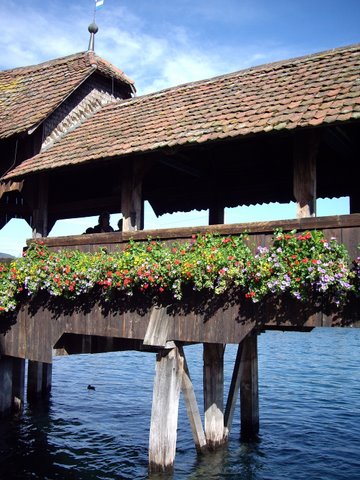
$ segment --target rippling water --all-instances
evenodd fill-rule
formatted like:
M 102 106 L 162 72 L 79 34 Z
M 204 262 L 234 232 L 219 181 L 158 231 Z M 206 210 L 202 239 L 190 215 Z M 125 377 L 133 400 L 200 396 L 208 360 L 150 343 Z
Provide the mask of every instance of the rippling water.
M 334 329 L 318 328 L 309 333 L 267 332 L 259 336 L 260 441 L 256 443 L 240 443 L 239 407 L 236 412 L 228 446 L 213 454 L 197 457 L 184 405 L 180 404 L 177 452 L 173 477 L 154 476 L 150 478 L 197 479 L 290 480 L 356 480 L 360 479 L 360 329 Z M 2 424 L 0 428 L 0 478 L 5 480 L 20 479 L 67 479 L 71 480 L 106 479 L 147 479 L 147 455 L 153 381 L 155 368 L 155 354 L 132 352 L 62 357 L 54 357 L 52 395 L 50 401 L 31 408 L 27 405 L 23 415 Z M 192 346 L 185 349 L 191 375 L 196 388 L 198 403 L 202 406 L 202 346 Z M 228 387 L 236 351 L 235 346 L 228 346 L 225 359 L 226 391 Z M 87 390 L 87 384 L 94 384 L 97 390 Z

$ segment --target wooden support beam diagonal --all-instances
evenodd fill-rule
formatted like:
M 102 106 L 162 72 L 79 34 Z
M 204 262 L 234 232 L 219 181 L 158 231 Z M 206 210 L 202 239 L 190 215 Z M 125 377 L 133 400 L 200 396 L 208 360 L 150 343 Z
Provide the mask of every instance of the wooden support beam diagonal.
M 233 373 L 229 390 L 228 398 L 226 406 L 224 418 L 225 432 L 226 437 L 228 438 L 230 434 L 237 399 L 239 395 L 240 389 L 240 384 L 242 373 L 241 368 L 243 364 L 241 362 L 241 352 L 242 348 L 241 344 L 239 344 L 236 358 Z
M 174 169 L 179 171 L 190 175 L 194 177 L 200 178 L 203 174 L 202 174 L 201 170 L 198 169 L 192 166 L 187 165 L 186 163 L 180 160 L 173 155 L 169 156 L 163 156 L 159 158 L 159 162 Z
M 184 352 L 182 347 L 179 347 L 179 353 L 183 360 L 183 364 L 184 368 L 181 386 L 181 390 L 183 394 L 186 408 L 192 431 L 193 437 L 197 451 L 200 453 L 207 449 L 207 444 L 206 439 L 198 406 L 196 399 L 195 393 L 189 372 Z

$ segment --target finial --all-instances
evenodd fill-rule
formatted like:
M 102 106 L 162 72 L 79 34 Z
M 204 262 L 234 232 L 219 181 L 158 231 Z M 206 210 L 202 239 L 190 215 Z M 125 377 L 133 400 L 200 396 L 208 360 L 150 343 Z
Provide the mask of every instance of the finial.
M 95 22 L 93 22 L 89 25 L 88 30 L 90 34 L 90 38 L 89 42 L 88 51 L 94 51 L 95 37 L 95 35 L 98 31 L 98 27 Z

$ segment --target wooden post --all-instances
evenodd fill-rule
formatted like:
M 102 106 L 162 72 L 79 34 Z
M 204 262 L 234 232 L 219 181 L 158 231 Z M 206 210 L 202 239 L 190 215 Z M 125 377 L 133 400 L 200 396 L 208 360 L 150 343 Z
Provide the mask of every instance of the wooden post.
M 144 207 L 142 195 L 142 183 L 144 172 L 144 166 L 142 162 L 134 160 L 128 163 L 124 169 L 122 178 L 121 199 L 121 211 L 123 219 L 123 231 L 143 230 L 144 217 L 143 213 Z
M 149 471 L 153 473 L 158 472 L 172 472 L 175 457 L 177 433 L 178 411 L 179 404 L 180 390 L 183 374 L 183 360 L 174 344 L 174 348 L 168 349 L 164 349 L 156 356 L 156 371 L 153 394 L 149 446 Z
M 46 363 L 35 361 L 29 360 L 28 365 L 27 399 L 30 403 L 40 398 L 46 397 L 49 393 L 51 389 L 51 383 L 52 365 Z
M 43 371 L 42 372 L 42 382 L 41 393 L 42 397 L 46 397 L 50 392 L 51 391 L 52 373 L 52 364 L 48 363 L 43 363 L 42 366 Z
M 351 194 L 350 197 L 350 214 L 356 213 L 360 213 L 360 196 L 357 192 L 356 194 Z
M 209 449 L 215 449 L 225 443 L 226 439 L 224 429 L 224 352 L 224 346 L 221 344 L 204 344 L 204 368 L 203 372 L 204 378 L 204 400 L 205 422 L 205 435 Z
M 209 209 L 209 225 L 223 224 L 224 222 L 224 208 L 217 205 L 215 206 L 211 206 Z
M 12 388 L 12 406 L 14 412 L 19 412 L 22 410 L 24 403 L 24 395 L 25 373 L 25 360 L 20 358 L 13 358 L 13 369 L 12 373 L 13 377 Z
M 182 347 L 179 347 L 179 352 L 183 360 L 183 374 L 181 388 L 184 398 L 186 408 L 192 431 L 193 437 L 197 451 L 200 453 L 207 449 L 207 444 L 203 427 L 193 385 L 190 376 L 184 352 Z
M 293 188 L 295 199 L 297 203 L 296 212 L 297 218 L 316 216 L 316 162 L 319 140 L 318 134 L 311 131 L 306 131 L 301 134 L 297 134 L 294 141 L 294 161 L 293 184 Z
M 34 201 L 33 215 L 32 228 L 32 234 L 33 238 L 46 237 L 48 233 L 48 178 L 44 176 L 40 176 L 38 184 L 38 189 L 36 193 L 37 197 Z
M 241 410 L 241 437 L 246 440 L 252 439 L 256 439 L 259 431 L 259 408 L 258 385 L 258 367 L 257 344 L 257 333 L 251 333 L 241 342 L 241 355 L 240 362 L 241 366 L 239 370 L 240 376 L 240 388 Z
M 8 415 L 11 411 L 12 405 L 12 389 L 13 367 L 12 358 L 7 356 L 1 356 L 0 359 L 0 417 L 4 417 Z

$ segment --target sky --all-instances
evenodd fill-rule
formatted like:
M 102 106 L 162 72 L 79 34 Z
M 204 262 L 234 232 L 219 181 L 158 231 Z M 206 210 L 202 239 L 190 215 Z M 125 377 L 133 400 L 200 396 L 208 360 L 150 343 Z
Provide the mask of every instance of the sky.
M 170 0 L 104 0 L 104 5 L 96 11 L 96 22 L 99 28 L 95 41 L 95 52 L 120 68 L 135 81 L 138 96 L 165 88 L 270 62 L 305 55 L 360 42 L 360 0 L 179 0 L 175 2 Z M 87 50 L 89 39 L 88 26 L 93 20 L 94 0 L 0 0 L 1 33 L 0 38 L 0 70 L 34 64 L 51 59 Z M 295 217 L 295 205 L 282 205 L 244 207 L 226 210 L 225 221 L 230 223 Z M 13 220 L 0 231 L 0 251 L 19 256 L 27 238 L 31 238 L 31 230 L 23 220 Z M 145 229 L 207 224 L 207 212 L 195 212 L 157 218 L 147 204 L 145 212 Z M 81 233 L 97 219 L 74 219 L 58 222 L 50 233 L 51 236 Z M 348 213 L 348 203 L 346 199 L 318 201 L 318 215 Z M 111 223 L 115 229 L 119 216 L 113 215 Z

